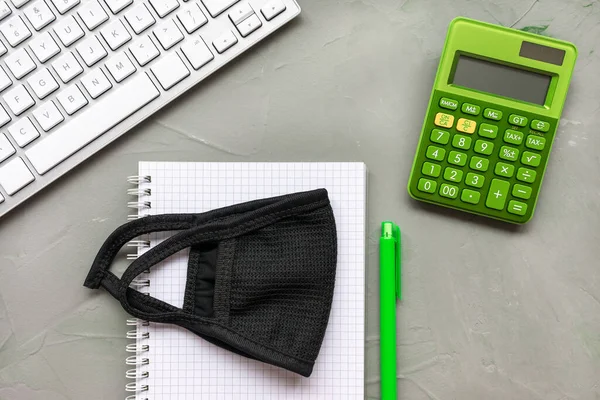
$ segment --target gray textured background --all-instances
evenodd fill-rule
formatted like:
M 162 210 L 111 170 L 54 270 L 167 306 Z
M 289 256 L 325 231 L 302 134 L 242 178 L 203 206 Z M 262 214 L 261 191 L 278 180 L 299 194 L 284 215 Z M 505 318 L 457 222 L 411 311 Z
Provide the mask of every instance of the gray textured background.
M 405 300 L 398 308 L 399 392 L 401 399 L 520 400 L 600 400 L 600 117 L 600 2 L 589 0 L 491 0 L 487 1 L 383 0 L 362 1 L 302 0 L 303 14 L 292 24 L 138 128 L 0 222 L 0 400 L 118 399 L 124 398 L 125 313 L 108 294 L 81 287 L 93 257 L 105 237 L 127 218 L 125 177 L 136 172 L 137 160 L 258 161 L 365 161 L 369 169 L 367 360 L 367 397 L 378 398 L 378 229 L 381 219 L 395 219 L 403 229 Z M 405 188 L 448 22 L 460 15 L 536 31 L 576 43 L 580 54 L 534 221 L 519 228 L 411 201 Z

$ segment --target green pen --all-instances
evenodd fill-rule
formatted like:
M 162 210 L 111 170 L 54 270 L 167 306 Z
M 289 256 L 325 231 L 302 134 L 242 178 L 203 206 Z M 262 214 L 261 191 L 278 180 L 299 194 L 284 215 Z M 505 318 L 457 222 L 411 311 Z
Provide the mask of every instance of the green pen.
M 401 240 L 399 227 L 392 222 L 386 221 L 382 223 L 382 233 L 380 239 L 380 350 L 381 400 L 395 400 L 397 396 L 396 375 L 396 298 L 401 299 Z

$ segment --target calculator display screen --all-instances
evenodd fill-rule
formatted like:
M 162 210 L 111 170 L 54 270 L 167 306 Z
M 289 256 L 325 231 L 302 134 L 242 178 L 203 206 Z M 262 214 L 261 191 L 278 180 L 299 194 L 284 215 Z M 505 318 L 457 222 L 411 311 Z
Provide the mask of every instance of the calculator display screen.
M 451 77 L 450 82 L 452 84 L 485 92 L 537 104 L 544 106 L 551 80 L 551 76 L 529 71 L 466 56 L 460 55 L 456 63 L 454 75 Z

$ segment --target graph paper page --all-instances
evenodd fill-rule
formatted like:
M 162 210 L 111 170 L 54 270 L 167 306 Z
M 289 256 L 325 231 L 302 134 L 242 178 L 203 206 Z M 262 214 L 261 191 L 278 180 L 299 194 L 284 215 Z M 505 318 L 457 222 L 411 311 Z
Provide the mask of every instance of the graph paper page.
M 152 182 L 139 185 L 143 189 L 151 189 L 151 195 L 142 199 L 151 202 L 151 208 L 143 212 L 153 215 L 168 213 L 198 213 L 247 201 L 320 188 L 327 188 L 336 221 L 338 238 L 338 260 L 332 309 L 324 340 L 311 377 L 305 378 L 280 368 L 234 354 L 218 347 L 181 328 L 169 325 L 151 323 L 137 328 L 150 334 L 147 339 L 141 339 L 150 349 L 142 356 L 148 358 L 149 363 L 138 368 L 148 372 L 148 377 L 139 379 L 138 385 L 148 385 L 148 390 L 138 395 L 136 399 L 168 400 L 225 399 L 229 400 L 308 399 L 364 399 L 365 220 L 366 186 L 366 166 L 362 163 L 201 163 L 141 162 L 139 168 L 139 174 L 151 176 Z M 148 276 L 151 283 L 144 291 L 177 307 L 182 307 L 187 269 L 187 251 L 182 251 L 152 269 Z M 165 234 L 153 234 L 150 238 L 152 247 L 169 236 Z

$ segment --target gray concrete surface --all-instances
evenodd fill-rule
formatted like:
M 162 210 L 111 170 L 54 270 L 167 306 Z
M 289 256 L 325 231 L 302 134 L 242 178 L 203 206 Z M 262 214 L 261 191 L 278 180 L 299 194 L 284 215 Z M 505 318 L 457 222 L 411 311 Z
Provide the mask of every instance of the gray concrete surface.
M 125 176 L 136 172 L 137 160 L 258 161 L 329 161 L 358 160 L 366 162 L 370 170 L 368 236 L 367 397 L 379 398 L 377 230 L 381 219 L 395 219 L 404 232 L 404 302 L 398 306 L 399 398 L 409 400 L 600 400 L 600 386 L 600 96 L 600 2 L 592 0 L 489 0 L 485 1 L 395 0 L 302 0 L 303 15 L 277 35 L 150 120 L 0 222 L 0 400 L 123 399 L 126 315 L 108 294 L 83 288 L 82 283 L 95 253 L 106 236 L 127 218 Z M 520 228 L 413 202 L 405 188 L 448 22 L 458 15 L 534 30 L 577 43 L 580 55 L 534 221 Z

